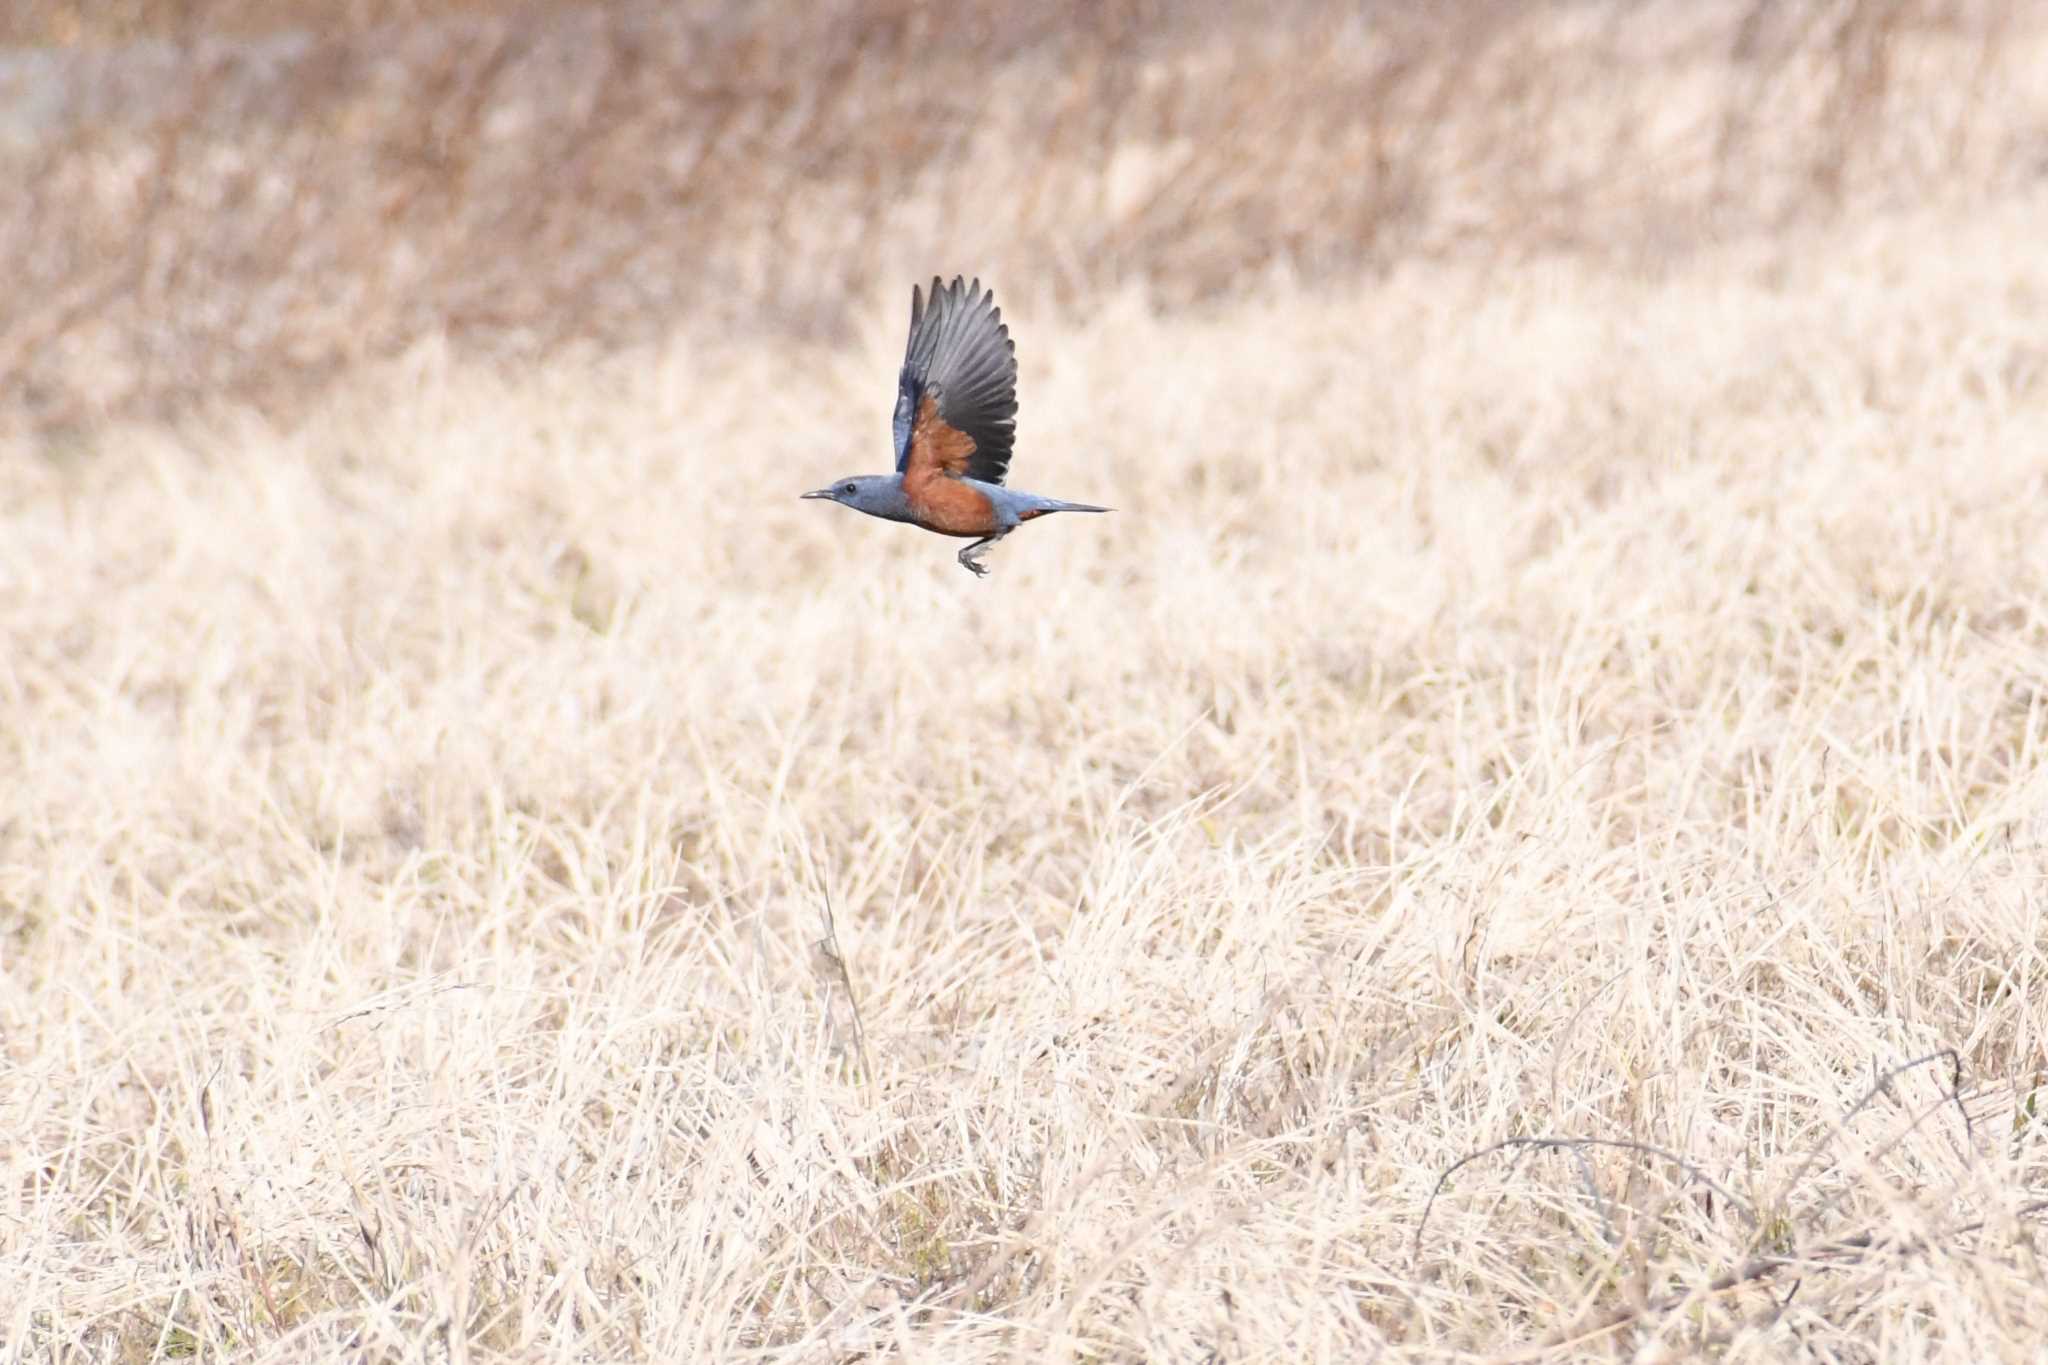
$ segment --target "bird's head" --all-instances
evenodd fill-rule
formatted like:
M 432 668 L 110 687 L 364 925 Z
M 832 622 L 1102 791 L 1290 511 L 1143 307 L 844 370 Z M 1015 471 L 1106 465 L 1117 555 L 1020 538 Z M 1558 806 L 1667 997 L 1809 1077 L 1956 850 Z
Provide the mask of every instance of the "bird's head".
M 892 474 L 842 477 L 825 487 L 802 494 L 802 499 L 820 499 L 833 501 L 870 515 L 900 520 L 907 517 L 901 478 Z

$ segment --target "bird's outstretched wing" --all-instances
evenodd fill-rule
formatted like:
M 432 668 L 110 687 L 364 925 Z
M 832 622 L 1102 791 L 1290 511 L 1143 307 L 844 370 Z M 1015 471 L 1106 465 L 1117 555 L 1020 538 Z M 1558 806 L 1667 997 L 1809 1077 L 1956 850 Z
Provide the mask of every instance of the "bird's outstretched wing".
M 1014 345 L 989 292 L 956 276 L 949 286 L 935 278 L 929 301 L 914 287 L 912 320 L 893 421 L 898 472 L 908 479 L 943 474 L 1001 484 L 1012 455 L 1016 413 Z

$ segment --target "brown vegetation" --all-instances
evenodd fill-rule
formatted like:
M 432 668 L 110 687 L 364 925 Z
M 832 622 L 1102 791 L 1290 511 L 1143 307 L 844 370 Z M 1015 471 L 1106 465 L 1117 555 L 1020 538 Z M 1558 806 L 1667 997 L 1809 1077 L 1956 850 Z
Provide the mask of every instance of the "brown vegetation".
M 1501 3 L 1344 7 L 1121 4 L 929 6 L 896 0 L 777 6 L 435 4 L 413 6 L 192 0 L 171 8 L 34 6 L 15 16 L 15 40 L 73 39 L 9 59 L 15 127 L 0 129 L 0 174 L 29 191 L 0 199 L 0 256 L 10 261 L 12 305 L 0 320 L 0 419 L 61 427 L 223 393 L 275 399 L 432 334 L 492 353 L 552 354 L 576 340 L 612 345 L 693 328 L 844 339 L 908 278 L 955 265 L 1074 306 L 1134 283 L 1168 303 L 1247 293 L 1282 272 L 1317 282 L 1420 257 L 1586 252 L 1654 266 L 1706 245 L 1857 207 L 1983 196 L 2038 177 L 2048 98 L 2038 80 L 2041 34 L 2015 24 L 2018 7 L 1951 0 L 1816 5 Z

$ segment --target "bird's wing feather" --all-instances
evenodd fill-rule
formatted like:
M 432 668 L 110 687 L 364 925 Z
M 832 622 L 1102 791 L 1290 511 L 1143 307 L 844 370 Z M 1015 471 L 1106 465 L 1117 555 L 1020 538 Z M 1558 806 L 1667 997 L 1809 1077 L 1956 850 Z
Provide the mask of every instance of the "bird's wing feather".
M 894 417 L 898 472 L 907 477 L 940 473 L 1000 484 L 1006 475 L 1013 448 L 1016 410 L 1014 345 L 989 292 L 958 277 L 948 286 L 935 279 L 929 301 L 914 288 L 912 320 Z
M 905 360 L 899 375 L 899 392 L 893 416 L 893 433 L 897 472 L 901 473 L 906 465 L 917 403 L 916 384 L 913 375 L 920 349 L 921 340 L 928 342 L 930 337 L 923 327 L 926 311 L 922 292 L 914 285 L 912 315 Z

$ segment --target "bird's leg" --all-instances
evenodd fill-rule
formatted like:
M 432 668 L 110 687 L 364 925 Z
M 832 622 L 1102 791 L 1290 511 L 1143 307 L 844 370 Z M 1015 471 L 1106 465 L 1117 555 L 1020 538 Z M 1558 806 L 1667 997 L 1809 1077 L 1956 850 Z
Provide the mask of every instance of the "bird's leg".
M 963 549 L 957 557 L 960 564 L 978 577 L 986 576 L 989 571 L 986 565 L 979 562 L 982 556 L 1010 532 L 1006 529 L 976 541 Z

